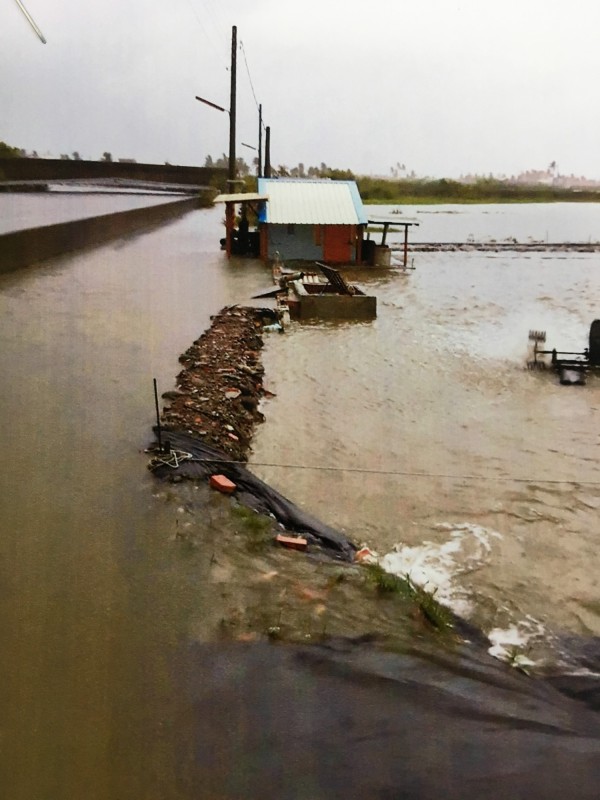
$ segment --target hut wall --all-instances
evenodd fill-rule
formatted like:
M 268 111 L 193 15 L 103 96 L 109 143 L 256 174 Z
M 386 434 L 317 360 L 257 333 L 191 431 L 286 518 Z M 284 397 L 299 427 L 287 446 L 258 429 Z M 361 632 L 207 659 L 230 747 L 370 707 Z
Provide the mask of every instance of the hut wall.
M 323 258 L 323 248 L 321 242 L 317 243 L 318 239 L 315 235 L 315 225 L 282 225 L 268 224 L 267 228 L 268 244 L 268 257 L 273 258 L 277 250 L 284 260 L 298 259 L 319 260 Z

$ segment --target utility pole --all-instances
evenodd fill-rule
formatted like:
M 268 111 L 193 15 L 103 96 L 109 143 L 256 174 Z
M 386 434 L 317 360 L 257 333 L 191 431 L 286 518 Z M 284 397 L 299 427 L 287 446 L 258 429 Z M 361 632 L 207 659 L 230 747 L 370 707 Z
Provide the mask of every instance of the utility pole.
M 266 126 L 265 145 L 265 159 L 264 178 L 270 178 L 271 176 L 270 149 L 270 126 Z
M 228 167 L 228 192 L 234 194 L 236 190 L 236 148 L 235 144 L 236 130 L 236 78 L 237 56 L 237 27 L 232 25 L 231 62 L 231 79 L 230 102 L 229 162 Z M 226 202 L 225 222 L 226 232 L 226 251 L 228 259 L 231 255 L 232 251 L 232 239 L 235 222 L 234 202 Z
M 234 191 L 235 187 L 233 182 L 236 180 L 236 148 L 235 144 L 236 130 L 236 81 L 237 59 L 237 27 L 233 25 L 232 30 L 231 59 L 231 79 L 230 102 L 230 123 L 229 146 L 229 173 L 230 191 Z
M 258 171 L 257 173 L 258 177 L 262 177 L 262 104 L 259 104 L 259 125 L 258 148 Z

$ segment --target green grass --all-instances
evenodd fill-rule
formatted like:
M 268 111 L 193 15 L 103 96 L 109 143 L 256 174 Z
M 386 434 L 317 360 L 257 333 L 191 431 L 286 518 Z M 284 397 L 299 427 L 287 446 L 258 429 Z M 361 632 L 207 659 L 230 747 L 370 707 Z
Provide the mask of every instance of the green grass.
M 254 551 L 260 551 L 265 549 L 273 540 L 272 519 L 240 505 L 233 508 L 232 513 L 235 519 L 240 523 L 239 527 L 246 537 L 246 543 L 249 550 Z
M 427 621 L 435 628 L 439 630 L 447 630 L 453 628 L 452 615 L 435 597 L 435 592 L 430 592 L 414 584 L 408 576 L 401 577 L 388 572 L 378 564 L 366 564 L 367 578 L 369 582 L 373 584 L 378 592 L 383 595 L 396 595 L 412 602 L 417 606 Z

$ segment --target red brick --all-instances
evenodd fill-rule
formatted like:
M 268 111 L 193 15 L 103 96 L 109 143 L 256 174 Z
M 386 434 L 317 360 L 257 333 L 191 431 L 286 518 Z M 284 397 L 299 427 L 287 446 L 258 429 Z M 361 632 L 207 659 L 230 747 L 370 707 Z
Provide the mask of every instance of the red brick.
M 284 536 L 280 534 L 276 536 L 276 541 L 283 546 L 293 549 L 300 550 L 306 550 L 308 542 L 305 538 L 299 537 L 294 537 Z
M 212 475 L 210 478 L 210 486 L 214 489 L 226 494 L 232 494 L 236 488 L 236 485 L 225 476 L 220 474 L 218 475 Z

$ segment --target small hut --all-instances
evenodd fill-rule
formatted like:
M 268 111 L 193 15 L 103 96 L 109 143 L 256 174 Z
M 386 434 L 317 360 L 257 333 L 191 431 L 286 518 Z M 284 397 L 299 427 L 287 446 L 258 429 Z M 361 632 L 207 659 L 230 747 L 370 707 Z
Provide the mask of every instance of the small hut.
M 265 178 L 258 178 L 258 196 L 268 197 L 268 201 L 261 204 L 258 219 L 260 243 L 260 257 L 267 262 L 275 258 L 275 254 L 279 253 L 285 261 L 298 260 L 320 261 L 330 264 L 361 264 L 363 235 L 367 224 L 367 219 L 356 183 L 348 180 Z

